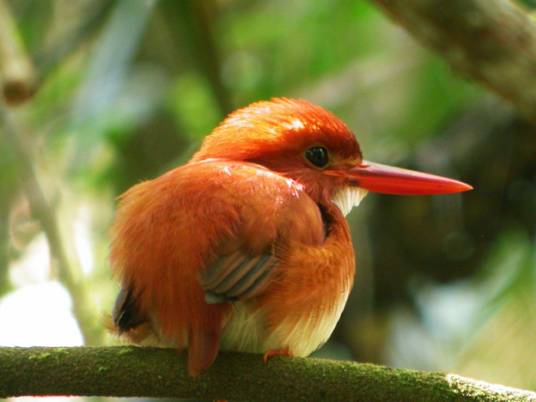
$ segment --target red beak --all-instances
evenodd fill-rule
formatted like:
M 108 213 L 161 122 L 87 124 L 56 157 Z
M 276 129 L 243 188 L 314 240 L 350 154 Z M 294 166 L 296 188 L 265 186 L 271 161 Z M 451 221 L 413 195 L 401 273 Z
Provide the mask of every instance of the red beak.
M 359 165 L 355 166 L 345 173 L 355 185 L 370 191 L 387 194 L 404 195 L 430 195 L 454 193 L 467 191 L 473 189 L 473 187 L 465 183 L 455 180 L 430 174 L 383 165 L 366 161 L 364 161 Z

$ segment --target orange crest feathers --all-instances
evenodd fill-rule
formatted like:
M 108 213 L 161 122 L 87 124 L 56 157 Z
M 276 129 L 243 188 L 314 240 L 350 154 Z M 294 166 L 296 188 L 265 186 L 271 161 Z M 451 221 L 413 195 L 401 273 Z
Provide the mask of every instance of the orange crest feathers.
M 201 148 L 194 156 L 192 160 L 197 161 L 210 158 L 223 158 L 235 160 L 252 161 L 276 155 L 300 152 L 313 141 L 328 147 L 342 156 L 361 156 L 361 151 L 353 133 L 341 120 L 326 110 L 307 101 L 299 99 L 275 98 L 270 101 L 257 102 L 231 113 L 210 135 L 206 137 Z

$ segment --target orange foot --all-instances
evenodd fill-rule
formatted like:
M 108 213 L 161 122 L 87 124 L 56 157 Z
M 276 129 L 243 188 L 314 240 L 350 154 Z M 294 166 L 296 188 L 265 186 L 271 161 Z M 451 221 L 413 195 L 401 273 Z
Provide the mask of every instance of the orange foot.
M 284 347 L 286 348 L 276 349 L 271 349 L 264 353 L 263 360 L 266 365 L 270 359 L 275 356 L 293 356 L 290 352 L 288 347 Z

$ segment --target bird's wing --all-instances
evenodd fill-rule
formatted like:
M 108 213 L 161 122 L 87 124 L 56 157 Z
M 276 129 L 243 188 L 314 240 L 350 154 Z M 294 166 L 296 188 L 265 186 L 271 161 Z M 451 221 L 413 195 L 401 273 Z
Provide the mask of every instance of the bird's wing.
M 258 255 L 252 256 L 245 254 L 243 251 L 239 250 L 228 256 L 220 257 L 204 270 L 200 276 L 200 282 L 205 294 L 205 301 L 210 304 L 243 300 L 256 296 L 262 292 L 268 285 L 278 261 L 274 254 L 270 252 Z
M 229 224 L 234 227 L 234 233 L 221 240 L 217 246 L 214 255 L 200 271 L 198 277 L 207 304 L 215 304 L 249 299 L 259 295 L 267 288 L 277 271 L 279 257 L 275 251 L 276 244 L 297 241 L 308 244 L 320 243 L 324 237 L 321 216 L 317 207 L 297 183 L 258 166 L 247 164 L 212 163 L 210 169 L 223 169 L 224 175 L 219 178 L 220 185 L 225 182 L 225 189 L 221 192 L 234 195 L 226 200 L 228 211 L 237 210 L 238 214 Z M 225 224 L 219 229 L 226 232 Z M 214 203 L 223 202 L 215 198 Z M 212 197 L 216 197 L 213 191 Z
M 148 319 L 145 314 L 141 313 L 138 308 L 133 293 L 132 288 L 128 287 L 122 287 L 116 299 L 112 314 L 112 318 L 115 325 L 120 333 L 133 329 L 146 322 Z
M 222 323 L 230 310 L 230 301 L 251 298 L 269 290 L 270 283 L 277 275 L 279 260 L 278 250 L 283 250 L 293 242 L 314 245 L 322 244 L 325 236 L 321 213 L 318 207 L 298 183 L 255 164 L 213 160 L 187 164 L 155 179 L 135 186 L 122 196 L 112 231 L 111 263 L 126 288 L 130 288 L 140 316 L 150 313 L 158 322 L 165 337 L 174 340 L 178 346 L 189 344 L 191 373 L 209 365 L 217 352 Z

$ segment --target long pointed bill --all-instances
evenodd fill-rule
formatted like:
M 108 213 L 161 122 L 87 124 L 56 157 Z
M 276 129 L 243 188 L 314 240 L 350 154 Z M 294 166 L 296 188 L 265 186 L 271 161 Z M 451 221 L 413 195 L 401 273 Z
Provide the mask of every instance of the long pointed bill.
M 460 181 L 425 173 L 393 167 L 365 161 L 361 164 L 347 171 L 347 176 L 355 185 L 373 192 L 388 194 L 403 195 L 430 195 L 454 193 L 467 191 L 473 189 L 473 187 Z

